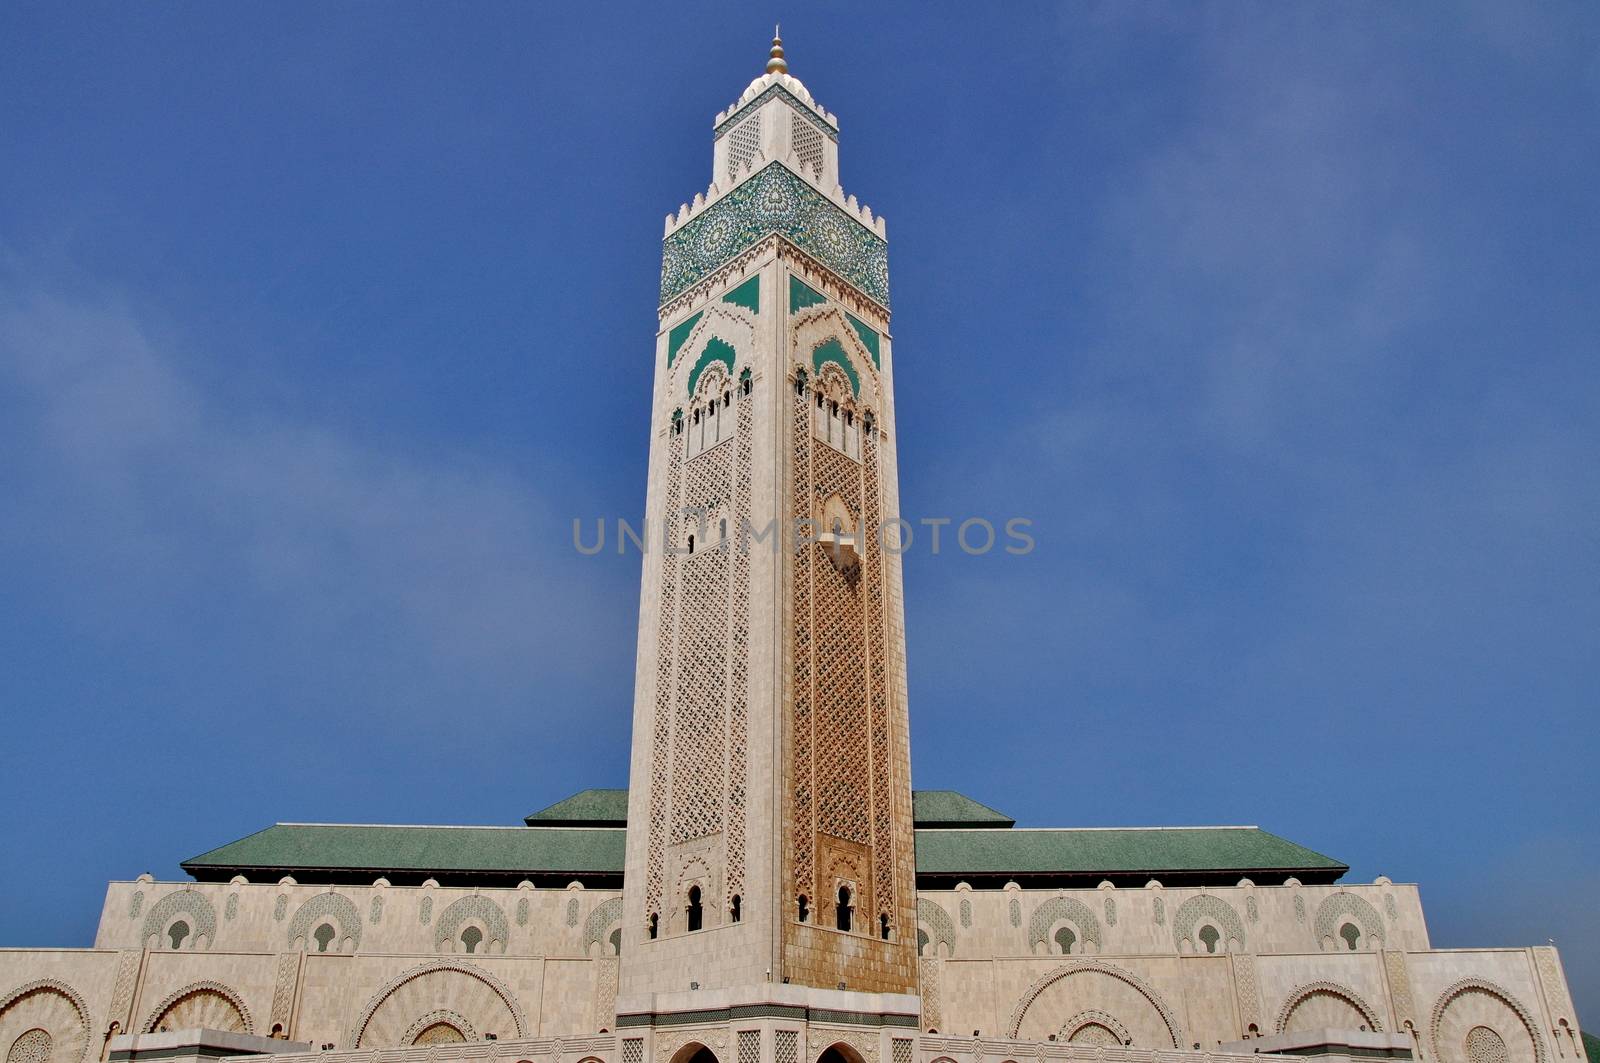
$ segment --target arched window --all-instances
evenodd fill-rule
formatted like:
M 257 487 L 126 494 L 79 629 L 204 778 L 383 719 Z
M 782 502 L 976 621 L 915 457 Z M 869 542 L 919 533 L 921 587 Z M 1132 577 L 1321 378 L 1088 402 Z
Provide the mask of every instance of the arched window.
M 747 396 L 751 394 L 752 386 L 752 377 L 750 369 L 746 368 L 742 373 L 740 379 L 740 391 L 742 396 Z
M 478 927 L 469 925 L 461 931 L 460 940 L 467 954 L 475 953 L 477 946 L 483 941 L 483 933 Z
M 1351 951 L 1357 950 L 1361 934 L 1360 930 L 1354 923 L 1346 922 L 1340 927 L 1339 934 Z
M 648 935 L 651 940 L 658 938 L 659 914 L 653 913 L 649 917 Z
M 329 944 L 334 940 L 336 933 L 331 924 L 323 923 L 314 932 L 313 937 L 317 945 L 317 952 L 327 952 Z
M 701 901 L 701 889 L 697 886 L 691 886 L 688 892 L 688 902 L 686 910 L 687 930 L 691 932 L 702 929 L 703 921 L 703 907 Z
M 847 886 L 840 886 L 838 893 L 836 915 L 836 929 L 847 932 L 852 929 L 852 919 L 851 892 Z
M 1220 933 L 1213 925 L 1205 924 L 1199 931 L 1197 936 L 1206 949 L 1207 953 L 1216 953 L 1218 943 L 1221 939 Z
M 1064 926 L 1057 929 L 1054 939 L 1058 945 L 1062 954 L 1070 954 L 1076 941 L 1076 934 L 1068 927 Z
M 807 379 L 804 369 L 797 371 L 795 379 L 797 397 L 803 398 L 805 393 Z
M 925 948 L 930 942 L 930 938 L 926 931 L 919 927 L 916 938 L 917 942 L 917 952 L 919 956 L 924 954 Z
M 183 941 L 187 938 L 191 931 L 189 924 L 185 921 L 180 919 L 171 926 L 167 932 L 172 949 L 180 949 Z
M 741 921 L 741 897 L 738 895 L 734 895 L 731 900 L 730 909 L 730 917 L 732 922 L 737 923 Z
M 692 533 L 687 536 L 687 551 L 689 554 L 693 554 L 695 546 L 695 538 Z
M 608 939 L 613 951 L 613 954 L 620 955 L 621 947 L 621 929 L 620 927 L 612 931 Z
M 804 923 L 808 921 L 809 911 L 808 898 L 804 895 L 800 895 L 797 900 L 797 917 L 799 922 Z
M 890 940 L 890 922 L 887 914 L 880 914 L 880 936 L 882 940 L 886 941 Z

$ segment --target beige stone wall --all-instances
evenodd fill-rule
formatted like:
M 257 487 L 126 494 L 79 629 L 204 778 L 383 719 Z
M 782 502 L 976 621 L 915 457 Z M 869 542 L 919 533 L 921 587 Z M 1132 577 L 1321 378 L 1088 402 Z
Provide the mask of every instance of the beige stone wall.
M 95 941 L 96 949 L 151 949 L 170 952 L 172 926 L 180 920 L 189 928 L 176 951 L 233 951 L 244 952 L 323 951 L 314 934 L 324 924 L 336 932 L 324 950 L 331 953 L 467 954 L 462 935 L 471 927 L 481 936 L 473 951 L 478 955 L 597 956 L 617 954 L 609 937 L 621 924 L 620 891 L 588 890 L 576 884 L 564 889 L 476 889 L 374 885 L 362 887 L 253 883 L 239 880 L 229 883 L 158 882 L 147 879 L 109 884 Z
M 952 890 L 919 890 L 919 930 L 928 937 L 924 954 L 1016 956 L 1060 953 L 1062 940 L 1070 940 L 1072 955 L 1118 954 L 1162 955 L 1207 954 L 1206 927 L 1216 929 L 1215 952 L 1302 953 L 1353 951 L 1341 932 L 1347 925 L 1356 929 L 1355 951 L 1372 952 L 1382 948 L 1421 951 L 1430 947 L 1417 886 L 1380 880 L 1372 885 L 1300 886 L 1250 886 L 1167 889 L 1154 883 L 1142 889 L 1026 890 L 1013 885 L 1001 890 L 974 890 L 961 885 Z M 1057 939 L 1064 928 L 1071 939 Z

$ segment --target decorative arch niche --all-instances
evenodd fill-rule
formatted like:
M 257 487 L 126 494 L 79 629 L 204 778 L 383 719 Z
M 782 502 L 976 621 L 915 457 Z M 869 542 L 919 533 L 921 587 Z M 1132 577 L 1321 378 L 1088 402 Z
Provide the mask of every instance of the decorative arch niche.
M 81 995 L 69 985 L 56 979 L 41 979 L 19 986 L 0 998 L 0 1050 L 9 1054 L 20 1038 L 37 1030 L 43 1032 L 48 1041 L 49 1063 L 80 1063 L 85 1058 L 90 1041 L 90 1030 L 87 1005 Z M 35 1052 L 46 1045 L 38 1036 L 32 1036 L 24 1047 L 28 1052 Z
M 151 1012 L 142 1029 L 143 1033 L 159 1032 L 164 1029 L 188 1029 L 202 1027 L 252 1035 L 254 1028 L 248 1009 L 239 994 L 230 987 L 214 981 L 203 981 L 190 984 L 168 995 Z
M 1043 1042 L 1051 1035 L 1070 1034 L 1094 1022 L 1133 1047 L 1153 1049 L 1185 1048 L 1182 1028 L 1175 1012 L 1154 989 L 1136 975 L 1100 960 L 1063 964 L 1039 979 L 1026 991 L 1013 1010 L 1007 1029 L 1008 1038 Z M 1062 1024 L 1065 1015 L 1068 1026 L 1079 1019 L 1078 1027 L 1070 1031 Z
M 1383 1025 L 1376 1010 L 1354 990 L 1333 982 L 1319 981 L 1295 987 L 1288 994 L 1279 1010 L 1276 1029 L 1280 1033 L 1323 1028 L 1383 1030 Z

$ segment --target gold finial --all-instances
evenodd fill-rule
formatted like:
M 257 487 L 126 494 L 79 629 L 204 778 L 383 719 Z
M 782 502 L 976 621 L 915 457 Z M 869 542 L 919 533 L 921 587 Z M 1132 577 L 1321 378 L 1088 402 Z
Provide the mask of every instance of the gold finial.
M 784 56 L 779 26 L 775 24 L 775 32 L 769 59 L 766 66 L 766 73 L 770 74 L 774 73 L 787 74 L 788 68 Z

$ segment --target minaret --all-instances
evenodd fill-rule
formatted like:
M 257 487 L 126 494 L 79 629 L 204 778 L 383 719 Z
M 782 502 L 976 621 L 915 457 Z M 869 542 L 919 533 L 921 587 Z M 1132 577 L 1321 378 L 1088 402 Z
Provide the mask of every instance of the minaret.
M 896 1013 L 878 1027 L 915 1023 L 917 988 L 915 899 L 901 575 L 893 523 L 898 511 L 885 224 L 838 186 L 838 122 L 789 71 L 777 36 L 764 72 L 715 121 L 711 186 L 666 219 L 655 368 L 633 733 L 619 1024 L 641 1024 L 712 999 L 774 1000 L 822 993 L 836 1013 Z

